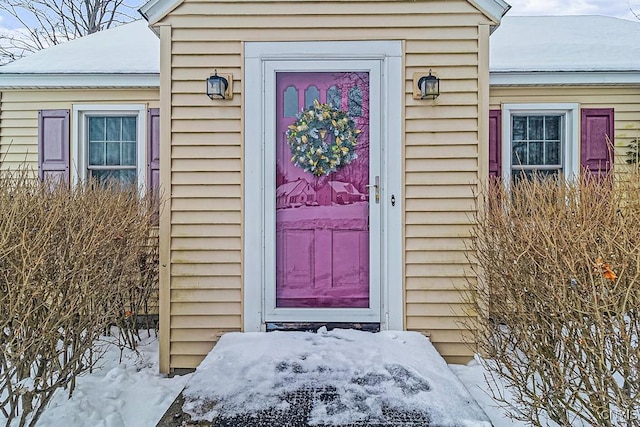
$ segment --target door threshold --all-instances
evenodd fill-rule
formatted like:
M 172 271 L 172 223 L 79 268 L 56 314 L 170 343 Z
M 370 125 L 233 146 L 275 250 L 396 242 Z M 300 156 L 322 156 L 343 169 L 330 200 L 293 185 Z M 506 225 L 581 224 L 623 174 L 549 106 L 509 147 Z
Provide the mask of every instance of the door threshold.
M 266 322 L 266 332 L 279 331 L 288 331 L 311 332 L 315 332 L 322 327 L 326 327 L 327 330 L 340 329 L 351 329 L 374 333 L 380 331 L 380 322 L 359 322 L 355 323 L 349 322 Z

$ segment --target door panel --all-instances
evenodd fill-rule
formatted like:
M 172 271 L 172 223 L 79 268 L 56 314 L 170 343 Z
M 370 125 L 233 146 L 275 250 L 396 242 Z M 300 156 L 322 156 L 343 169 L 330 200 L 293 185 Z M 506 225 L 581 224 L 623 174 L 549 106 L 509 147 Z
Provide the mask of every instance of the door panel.
M 370 308 L 369 259 L 369 183 L 369 72 L 277 72 L 276 79 L 276 308 Z M 316 100 L 347 112 L 359 130 L 356 149 L 357 159 L 326 176 L 316 176 L 291 162 L 292 153 L 287 140 L 287 130 L 296 120 L 296 116 L 302 109 L 312 106 Z M 329 131 L 326 136 L 326 144 L 336 143 Z

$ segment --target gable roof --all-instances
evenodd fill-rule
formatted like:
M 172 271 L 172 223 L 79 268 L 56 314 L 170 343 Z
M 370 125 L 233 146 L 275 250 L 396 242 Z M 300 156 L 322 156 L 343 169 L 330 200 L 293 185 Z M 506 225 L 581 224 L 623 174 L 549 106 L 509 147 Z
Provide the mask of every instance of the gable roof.
M 150 30 L 146 21 L 139 20 L 130 23 L 72 40 L 37 52 L 29 56 L 0 67 L 0 87 L 110 87 L 114 86 L 125 87 L 159 87 L 160 42 L 157 36 Z
M 505 17 L 500 26 L 491 36 L 490 47 L 491 84 L 507 84 L 518 81 L 530 84 L 607 83 L 640 83 L 640 22 L 604 16 L 538 16 L 536 17 Z
M 498 30 L 493 33 L 490 44 L 490 84 L 495 85 L 569 84 L 640 84 L 640 22 L 601 16 L 542 16 L 538 17 L 504 17 Z M 0 67 L 0 88 L 43 87 L 159 87 L 159 39 L 142 19 L 135 22 L 87 36 L 37 52 L 28 57 Z
M 183 2 L 185 0 L 148 0 L 138 11 L 151 25 L 155 24 Z M 466 0 L 469 2 L 495 23 L 498 24 L 502 16 L 512 7 L 503 0 Z

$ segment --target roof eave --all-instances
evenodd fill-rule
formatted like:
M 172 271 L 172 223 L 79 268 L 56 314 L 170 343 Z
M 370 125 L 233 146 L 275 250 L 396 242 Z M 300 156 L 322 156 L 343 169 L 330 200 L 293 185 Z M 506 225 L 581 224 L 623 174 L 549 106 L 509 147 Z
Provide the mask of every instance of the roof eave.
M 138 9 L 138 12 L 148 21 L 150 25 L 154 25 L 168 13 L 180 4 L 184 0 L 148 0 L 145 4 Z M 467 0 L 486 15 L 494 23 L 493 28 L 498 26 L 502 17 L 507 13 L 511 6 L 503 0 Z
M 160 77 L 158 73 L 86 73 L 44 74 L 22 73 L 0 73 L 0 89 L 41 88 L 49 88 L 53 89 L 60 88 L 159 88 Z
M 609 71 L 604 70 L 600 71 L 490 71 L 490 86 L 537 86 L 546 85 L 550 86 L 583 85 L 635 85 L 640 84 L 640 70 L 624 71 Z
M 183 0 L 148 0 L 145 4 L 138 9 L 138 11 L 144 19 L 148 21 L 150 25 L 154 25 L 161 19 L 169 12 L 179 5 Z
M 487 16 L 493 23 L 492 28 L 496 28 L 499 25 L 502 18 L 511 8 L 511 6 L 503 0 L 467 0 Z

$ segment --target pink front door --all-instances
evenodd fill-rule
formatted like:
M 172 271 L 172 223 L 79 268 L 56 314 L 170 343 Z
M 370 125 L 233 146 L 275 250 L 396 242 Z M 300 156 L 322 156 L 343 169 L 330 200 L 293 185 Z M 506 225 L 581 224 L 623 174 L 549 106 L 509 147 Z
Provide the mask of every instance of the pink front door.
M 276 78 L 276 308 L 370 308 L 369 263 L 369 127 L 369 72 L 277 72 Z M 355 156 L 343 142 L 337 129 L 344 130 L 347 118 L 351 119 L 349 129 L 356 129 Z M 317 143 L 312 154 L 304 143 L 313 138 Z M 330 117 L 342 117 L 343 122 L 338 123 Z M 322 109 L 320 121 L 312 121 Z M 296 133 L 293 137 L 287 134 L 293 127 Z M 328 170 L 321 169 L 321 165 L 330 165 Z M 311 118 L 310 126 L 305 120 Z

